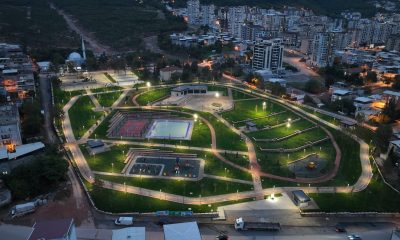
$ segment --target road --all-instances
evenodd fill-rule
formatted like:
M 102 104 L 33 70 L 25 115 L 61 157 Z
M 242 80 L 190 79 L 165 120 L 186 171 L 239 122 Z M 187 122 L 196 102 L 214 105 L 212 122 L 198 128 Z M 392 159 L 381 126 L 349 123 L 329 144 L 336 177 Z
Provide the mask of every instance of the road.
M 41 97 L 42 109 L 44 112 L 44 125 L 46 136 L 46 138 L 47 142 L 52 144 L 59 143 L 59 140 L 57 136 L 54 131 L 53 120 L 53 113 L 52 108 L 53 110 L 52 100 L 51 83 L 50 78 L 45 74 L 41 74 L 40 73 L 39 78 Z

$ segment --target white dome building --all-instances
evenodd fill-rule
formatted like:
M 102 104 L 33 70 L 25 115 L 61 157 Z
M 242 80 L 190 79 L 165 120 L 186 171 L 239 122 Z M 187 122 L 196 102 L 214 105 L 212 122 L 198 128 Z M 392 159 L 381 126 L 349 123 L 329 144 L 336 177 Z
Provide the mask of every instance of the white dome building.
M 70 53 L 67 59 L 67 62 L 71 62 L 74 63 L 75 66 L 81 66 L 84 61 L 85 61 L 80 54 L 76 52 L 71 52 L 73 53 Z

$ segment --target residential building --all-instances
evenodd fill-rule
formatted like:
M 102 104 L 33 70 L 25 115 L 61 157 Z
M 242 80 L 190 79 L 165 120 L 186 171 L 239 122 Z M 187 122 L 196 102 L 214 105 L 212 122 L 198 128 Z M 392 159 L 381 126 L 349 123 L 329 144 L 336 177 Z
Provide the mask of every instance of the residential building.
M 334 90 L 331 97 L 331 102 L 334 102 L 339 100 L 350 99 L 352 98 L 353 94 L 351 90 L 339 89 L 335 90 Z
M 187 3 L 187 13 L 188 23 L 191 24 L 198 24 L 199 20 L 200 12 L 200 1 L 198 0 L 189 0 Z
M 18 109 L 16 105 L 2 105 L 0 108 L 0 147 L 6 147 L 10 151 L 12 151 L 16 148 L 14 147 L 22 144 L 21 133 L 20 119 Z
M 206 25 L 212 27 L 216 26 L 215 25 L 215 6 L 211 4 L 212 5 L 201 5 L 200 23 L 202 25 Z
M 390 91 L 392 90 L 385 90 L 382 95 L 382 99 L 386 102 L 393 100 L 395 101 L 396 106 L 396 110 L 400 110 L 400 92 Z
M 160 69 L 160 80 L 163 81 L 169 81 L 171 80 L 171 76 L 175 73 L 181 75 L 183 71 L 183 69 L 178 67 L 172 66 L 168 66 L 170 67 L 167 67 Z
M 282 39 L 277 38 L 277 39 L 268 40 L 264 40 L 257 42 L 254 46 L 253 51 L 252 68 L 255 70 L 269 70 L 272 72 L 278 72 L 282 69 L 283 61 L 283 51 L 284 47 L 283 44 Z
M 332 41 L 332 39 L 329 33 L 325 32 L 321 32 L 316 34 L 315 35 L 313 41 L 312 47 L 311 60 L 311 65 L 318 67 L 324 67 L 330 64 L 331 61 L 333 56 Z

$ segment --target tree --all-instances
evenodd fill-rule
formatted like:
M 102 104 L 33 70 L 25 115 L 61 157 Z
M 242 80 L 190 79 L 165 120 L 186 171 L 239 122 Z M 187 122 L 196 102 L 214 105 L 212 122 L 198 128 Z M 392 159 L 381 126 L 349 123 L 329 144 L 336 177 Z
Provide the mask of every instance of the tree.
M 376 142 L 379 147 L 383 150 L 386 150 L 388 146 L 393 133 L 392 127 L 390 125 L 384 124 L 380 124 L 382 125 L 379 125 L 376 131 L 375 138 L 376 136 Z
M 328 88 L 332 85 L 333 85 L 335 81 L 334 78 L 335 77 L 333 77 L 329 75 L 329 77 L 328 75 L 325 79 L 325 87 Z
M 396 110 L 396 102 L 395 98 L 390 98 L 390 99 L 386 101 L 384 109 L 382 110 L 382 114 L 388 117 L 389 122 L 393 122 L 397 117 L 397 113 L 398 114 Z
M 42 118 L 40 104 L 36 101 L 33 102 L 27 101 L 25 102 L 24 102 L 21 108 L 21 112 L 22 124 L 23 133 L 27 136 L 31 136 L 40 133 L 41 129 L 42 122 Z
M 190 69 L 192 73 L 197 73 L 198 69 L 198 62 L 197 61 L 193 61 L 190 66 Z
M 365 76 L 365 81 L 371 83 L 376 83 L 378 79 L 377 78 L 377 73 L 373 71 L 368 71 L 366 77 Z
M 392 88 L 396 90 L 400 91 L 400 75 L 396 75 L 396 76 L 392 85 Z
M 322 86 L 320 81 L 316 79 L 311 79 L 307 81 L 305 85 L 305 90 L 310 93 L 317 94 L 321 92 L 322 90 Z

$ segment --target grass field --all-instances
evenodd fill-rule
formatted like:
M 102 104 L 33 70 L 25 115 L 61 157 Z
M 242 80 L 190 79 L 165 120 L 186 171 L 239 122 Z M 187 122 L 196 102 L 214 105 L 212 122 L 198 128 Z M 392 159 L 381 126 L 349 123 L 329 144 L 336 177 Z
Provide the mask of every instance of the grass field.
M 160 89 L 156 89 L 145 92 L 139 95 L 136 100 L 139 105 L 144 106 L 148 104 L 168 96 L 170 95 L 170 88 L 162 88 Z
M 270 139 L 282 137 L 292 134 L 299 130 L 303 130 L 311 127 L 315 125 L 314 124 L 304 119 L 291 123 L 290 128 L 285 125 L 271 129 L 262 130 L 249 133 L 247 134 L 251 137 L 253 137 L 259 139 Z M 307 141 L 306 138 L 305 141 Z M 286 122 L 288 121 L 283 121 Z
M 226 205 L 251 201 L 254 199 L 244 199 L 236 201 L 230 201 L 207 205 L 190 205 L 177 203 L 153 198 L 106 189 L 93 188 L 93 186 L 87 183 L 86 185 L 90 191 L 90 194 L 97 208 L 98 208 L 104 211 L 116 213 L 137 212 L 143 212 L 141 213 L 160 211 L 186 211 L 190 210 L 197 213 L 201 213 L 216 212 L 218 207 Z
M 133 146 L 125 145 L 116 145 L 112 146 L 110 151 L 102 153 L 95 155 L 90 155 L 86 149 L 86 145 L 80 145 L 81 150 L 84 155 L 86 160 L 90 167 L 93 171 L 108 172 L 120 173 L 123 169 L 125 165 L 124 162 L 129 149 Z
M 96 99 L 97 99 L 101 106 L 106 107 L 110 107 L 119 97 L 122 93 L 123 92 L 111 92 L 109 93 L 99 94 L 95 95 Z
M 323 138 L 327 137 L 327 134 L 320 128 L 316 128 L 309 131 L 296 135 L 284 140 L 275 142 L 257 142 L 257 145 L 263 148 L 269 148 L 273 149 L 284 148 L 289 149 L 298 147 L 302 146 L 308 142 L 312 142 L 323 139 Z
M 91 109 L 95 107 L 91 100 L 88 96 L 83 96 L 78 99 L 75 103 L 69 110 L 69 115 L 73 131 L 74 134 L 77 139 L 82 136 L 83 136 L 86 131 L 101 117 L 102 113 L 100 112 L 95 112 Z
M 237 100 L 250 99 L 255 98 L 255 97 L 241 91 L 236 90 L 232 89 L 232 94 L 233 100 Z
M 125 177 L 103 176 L 97 176 L 101 179 L 107 180 L 113 182 L 122 184 L 125 182 L 127 185 L 139 187 L 169 193 L 191 197 L 189 196 L 197 197 L 201 195 L 203 197 L 223 194 L 240 192 L 245 191 L 251 191 L 253 187 L 252 185 L 238 183 L 208 178 L 204 178 L 199 181 L 169 180 L 161 179 L 155 179 L 135 177 Z
M 122 90 L 123 88 L 119 86 L 111 86 L 107 87 L 103 87 L 92 89 L 90 90 L 94 93 L 104 92 L 111 91 Z
M 210 91 L 216 91 L 221 92 L 219 93 L 223 96 L 228 96 L 228 88 L 226 87 L 220 86 L 216 86 L 208 85 L 208 86 L 207 90 Z
M 262 152 L 257 149 L 257 157 L 262 170 L 266 172 L 281 176 L 294 178 L 294 174 L 289 170 L 287 164 L 291 162 L 301 158 L 309 154 L 314 153 L 318 153 L 320 157 L 327 160 L 327 164 L 325 172 L 326 172 L 332 168 L 335 157 L 336 152 L 331 143 L 332 142 L 326 142 L 307 148 L 305 152 L 303 150 L 291 153 L 283 153 L 272 153 Z M 319 150 L 321 146 L 321 151 Z
M 368 187 L 364 191 L 357 193 L 352 193 L 348 194 L 344 193 L 328 194 L 309 194 L 315 200 L 322 211 L 329 212 L 400 212 L 399 198 L 400 200 L 400 194 L 394 191 L 386 185 L 385 185 L 376 169 L 374 167 L 374 175 L 372 180 Z
M 232 123 L 234 122 L 257 118 L 266 117 L 267 115 L 285 110 L 282 106 L 276 104 L 271 102 L 271 101 L 259 99 L 244 101 L 235 102 L 234 110 L 222 113 L 222 117 Z M 266 102 L 266 110 L 263 110 L 263 102 Z
M 214 117 L 212 114 L 204 112 L 199 112 L 198 114 L 209 121 L 213 126 L 216 132 L 217 147 L 218 149 L 222 149 L 238 151 L 247 151 L 247 148 L 245 143 L 238 134 L 237 134 L 230 129 L 224 124 Z

